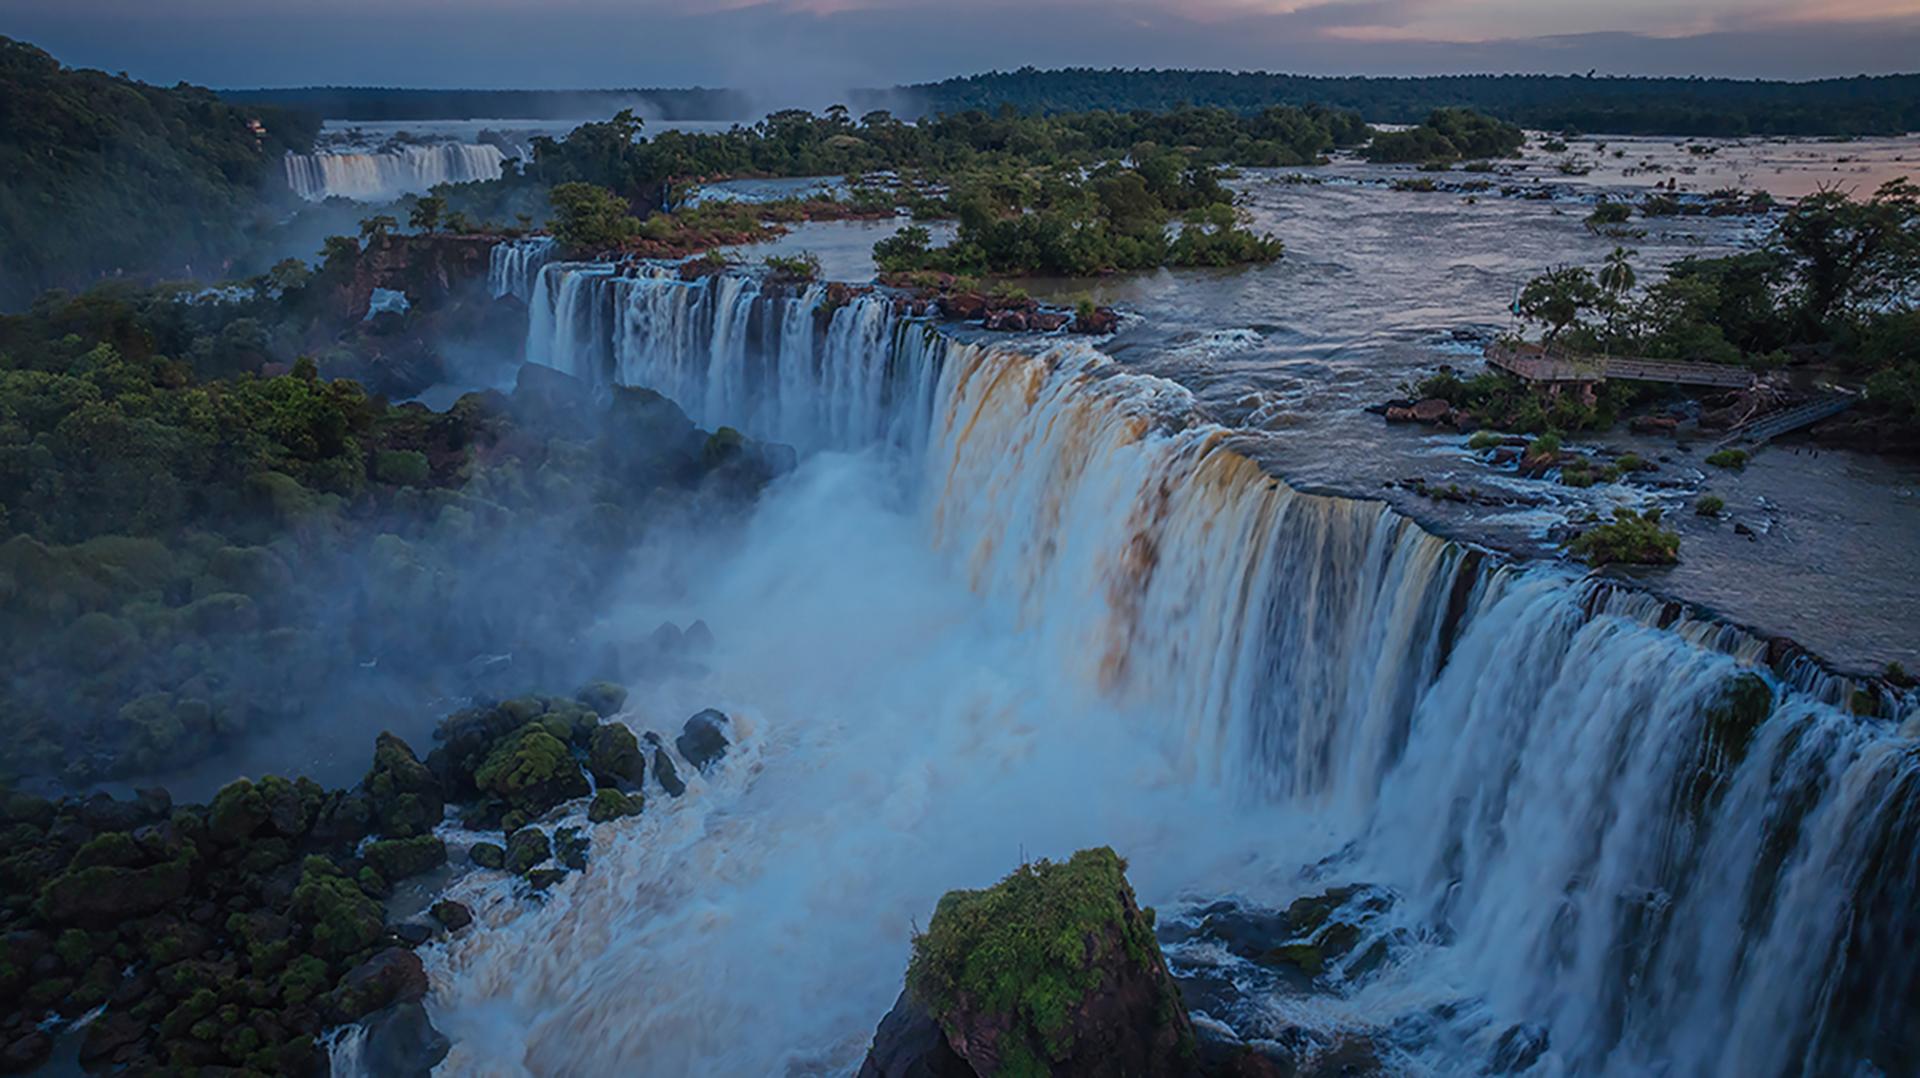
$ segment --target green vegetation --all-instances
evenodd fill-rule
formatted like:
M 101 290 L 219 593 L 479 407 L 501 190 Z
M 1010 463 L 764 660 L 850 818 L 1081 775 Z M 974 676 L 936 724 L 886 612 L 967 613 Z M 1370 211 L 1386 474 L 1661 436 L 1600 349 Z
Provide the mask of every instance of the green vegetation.
M 875 245 L 875 262 L 886 272 L 938 271 L 966 275 L 1086 275 L 1106 270 L 1145 269 L 1163 265 L 1220 266 L 1273 261 L 1283 252 L 1278 240 L 1248 230 L 1214 170 L 1171 152 L 1144 157 L 1135 167 L 1105 164 L 1083 177 L 1075 170 L 1051 170 L 1040 174 L 1002 173 L 971 177 L 951 195 L 960 224 L 953 243 L 932 249 L 928 230 L 914 225 Z M 1177 214 L 1181 226 L 1170 238 L 1168 224 Z
M 819 258 L 809 252 L 793 256 L 768 256 L 763 263 L 773 279 L 795 283 L 811 283 L 819 278 L 822 270 Z
M 1617 563 L 1645 565 L 1673 564 L 1677 559 L 1680 538 L 1677 533 L 1660 529 L 1661 511 L 1655 508 L 1639 513 L 1624 507 L 1614 509 L 1614 518 L 1611 522 L 1595 525 L 1582 532 L 1568 544 L 1569 551 L 1596 567 Z
M 164 89 L 94 71 L 63 68 L 54 58 L 29 45 L 0 36 L 0 174 L 8 177 L 0 190 L 0 309 L 15 309 L 49 287 L 79 287 L 105 274 L 189 276 L 192 268 L 215 266 L 241 252 L 270 193 L 278 194 L 282 155 L 310 147 L 318 120 L 274 109 L 227 104 L 207 90 L 184 85 Z
M 1473 450 L 1485 450 L 1499 445 L 1502 441 L 1501 436 L 1491 431 L 1482 430 L 1474 433 L 1468 441 L 1468 447 Z
M 1318 104 L 1357 112 L 1376 123 L 1418 124 L 1436 107 L 1467 107 L 1533 130 L 1708 136 L 1787 135 L 1897 135 L 1920 129 L 1920 75 L 1842 78 L 1800 82 L 1713 78 L 1653 78 L 1526 75 L 1483 75 L 1393 78 L 1359 76 L 1323 77 L 1248 72 L 1075 68 L 1046 71 L 1026 69 L 988 73 L 904 88 L 926 116 L 1006 106 L 1037 112 L 1164 110 L 1191 104 L 1247 113 L 1277 105 Z
M 1413 398 L 1438 398 L 1462 410 L 1480 426 L 1527 433 L 1554 431 L 1570 432 L 1611 427 L 1626 406 L 1638 398 L 1638 392 L 1629 382 L 1611 382 L 1600 386 L 1592 404 L 1573 394 L 1552 396 L 1541 393 L 1516 376 L 1497 370 L 1487 370 L 1465 379 L 1449 371 L 1431 376 L 1407 388 Z
M 555 414 L 535 395 L 471 394 L 443 413 L 390 405 L 349 380 L 323 381 L 311 359 L 269 378 L 249 373 L 279 356 L 279 340 L 299 337 L 305 288 L 326 292 L 352 276 L 352 258 L 277 300 L 290 324 L 263 322 L 276 302 L 188 303 L 170 291 L 106 288 L 75 298 L 50 296 L 25 315 L 0 317 L 0 627 L 7 641 L 0 701 L 10 720 L 0 779 L 40 776 L 80 783 L 182 767 L 242 738 L 354 699 L 452 692 L 471 656 L 505 652 L 582 677 L 562 642 L 594 619 L 600 578 L 645 528 L 680 509 L 709 474 L 753 491 L 768 465 L 742 441 L 732 453 L 709 457 L 706 436 L 659 396 L 628 391 L 600 410 L 564 375 L 547 391 L 581 396 Z M 557 529 L 571 540 L 562 544 L 534 540 Z M 501 781 L 513 793 L 529 785 L 518 776 Z
M 1079 1004 L 1109 974 L 1109 959 L 1157 968 L 1161 962 L 1150 911 L 1131 911 L 1132 897 L 1123 862 L 1109 847 L 1079 851 L 1064 864 L 1045 860 L 1021 866 L 994 887 L 976 891 L 951 891 L 941 899 L 926 932 L 915 937 L 907 978 L 908 989 L 942 1025 L 951 1023 L 962 1006 L 974 1014 L 1004 1016 L 997 1047 L 1003 1074 L 1047 1074 L 1049 1061 L 1065 1058 L 1072 1048 L 1068 1024 Z
M 1702 495 L 1695 501 L 1694 508 L 1697 515 L 1705 517 L 1717 517 L 1722 513 L 1725 507 L 1724 499 L 1714 495 Z
M 607 189 L 587 183 L 570 182 L 555 186 L 550 195 L 553 211 L 549 224 L 555 238 L 565 252 L 578 256 L 588 256 L 615 249 L 640 230 L 640 223 L 632 214 L 628 202 Z
M 1729 448 L 1716 451 L 1705 459 L 1706 463 L 1712 466 L 1732 470 L 1743 470 L 1749 459 L 1749 453 L 1743 449 Z
M 1432 111 L 1419 125 L 1399 131 L 1377 133 L 1364 153 L 1369 160 L 1385 163 L 1441 162 L 1513 156 L 1524 144 L 1525 137 L 1520 128 L 1467 109 L 1457 108 L 1440 108 Z

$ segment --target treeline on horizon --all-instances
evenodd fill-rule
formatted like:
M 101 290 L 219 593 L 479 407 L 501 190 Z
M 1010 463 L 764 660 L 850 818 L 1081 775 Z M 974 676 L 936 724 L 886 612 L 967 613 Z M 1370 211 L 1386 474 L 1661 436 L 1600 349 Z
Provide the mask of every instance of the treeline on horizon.
M 226 90 L 220 95 L 230 102 L 298 110 L 321 118 L 361 122 L 493 119 L 558 120 L 601 119 L 628 108 L 649 118 L 669 121 L 740 120 L 752 115 L 753 107 L 746 94 L 734 90 L 698 87 L 681 89 L 649 88 L 556 91 L 536 90 L 415 89 L 408 88 L 323 86 L 279 89 Z
M 888 90 L 856 92 L 855 107 L 884 103 L 903 115 L 927 116 L 1010 106 L 1022 111 L 1077 112 L 1095 109 L 1160 111 L 1184 105 L 1215 106 L 1244 113 L 1277 105 L 1315 105 L 1355 111 L 1373 123 L 1418 123 L 1437 107 L 1469 107 L 1527 128 L 1609 134 L 1834 136 L 1895 135 L 1920 130 L 1920 74 L 1851 77 L 1802 82 L 1708 78 L 1598 77 L 1542 75 L 1473 75 L 1413 77 L 1315 76 L 1223 71 L 1081 68 L 1042 70 L 1029 67 L 1009 72 L 999 71 Z

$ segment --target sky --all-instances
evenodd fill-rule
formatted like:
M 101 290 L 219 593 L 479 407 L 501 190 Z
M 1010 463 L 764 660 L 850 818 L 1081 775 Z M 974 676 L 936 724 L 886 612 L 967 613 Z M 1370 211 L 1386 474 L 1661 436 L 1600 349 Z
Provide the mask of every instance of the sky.
M 0 33 L 36 43 L 65 61 L 167 84 L 182 80 L 221 88 L 331 84 L 433 87 L 577 88 L 710 85 L 822 100 L 843 88 L 884 86 L 1021 66 L 1201 67 L 1317 74 L 1430 74 L 1487 71 L 1805 78 L 1920 70 L 1920 0 L 1027 0 L 0 0 Z

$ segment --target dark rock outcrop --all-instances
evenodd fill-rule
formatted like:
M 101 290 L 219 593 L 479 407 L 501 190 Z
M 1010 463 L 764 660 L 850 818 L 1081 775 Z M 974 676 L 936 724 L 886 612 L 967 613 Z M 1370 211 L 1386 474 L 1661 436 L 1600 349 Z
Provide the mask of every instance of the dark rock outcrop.
M 450 1051 L 451 1042 L 432 1025 L 422 1005 L 412 1000 L 396 1004 L 367 1017 L 364 1022 L 365 1034 L 361 1055 L 361 1063 L 366 1073 L 387 1078 L 426 1078 Z
M 725 755 L 730 743 L 726 733 L 730 723 L 726 715 L 716 709 L 706 709 L 692 716 L 685 724 L 675 744 L 682 757 L 704 774 Z
M 909 992 L 903 991 L 876 1031 L 871 1048 L 858 1074 L 858 1078 L 974 1078 L 975 1072 L 948 1044 L 944 1032 L 924 1007 L 916 1003 Z

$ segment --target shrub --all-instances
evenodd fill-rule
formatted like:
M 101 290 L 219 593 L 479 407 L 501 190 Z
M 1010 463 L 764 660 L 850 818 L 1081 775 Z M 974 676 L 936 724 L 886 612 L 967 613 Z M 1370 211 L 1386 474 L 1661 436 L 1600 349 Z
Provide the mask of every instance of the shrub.
M 1502 439 L 1499 435 L 1492 432 L 1482 430 L 1472 435 L 1468 442 L 1468 447 L 1473 450 L 1483 450 L 1499 445 Z
M 1725 503 L 1720 497 L 1712 495 L 1704 495 L 1697 499 L 1694 505 L 1694 509 L 1697 515 L 1707 517 L 1716 517 L 1723 511 Z
M 1734 470 L 1743 470 L 1750 458 L 1750 454 L 1744 450 L 1728 448 L 1717 451 L 1706 458 L 1706 463 L 1716 467 Z
M 808 251 L 794 256 L 768 256 L 765 260 L 765 265 L 771 276 L 779 280 L 801 283 L 809 283 L 818 279 L 822 271 L 822 267 L 819 258 Z
M 1615 509 L 1613 522 L 1595 526 L 1579 534 L 1568 544 L 1570 552 L 1584 559 L 1594 567 L 1617 563 L 1650 565 L 1671 564 L 1676 561 L 1680 541 L 1679 534 L 1659 528 L 1661 513 L 1656 507 L 1641 513 L 1623 507 Z

